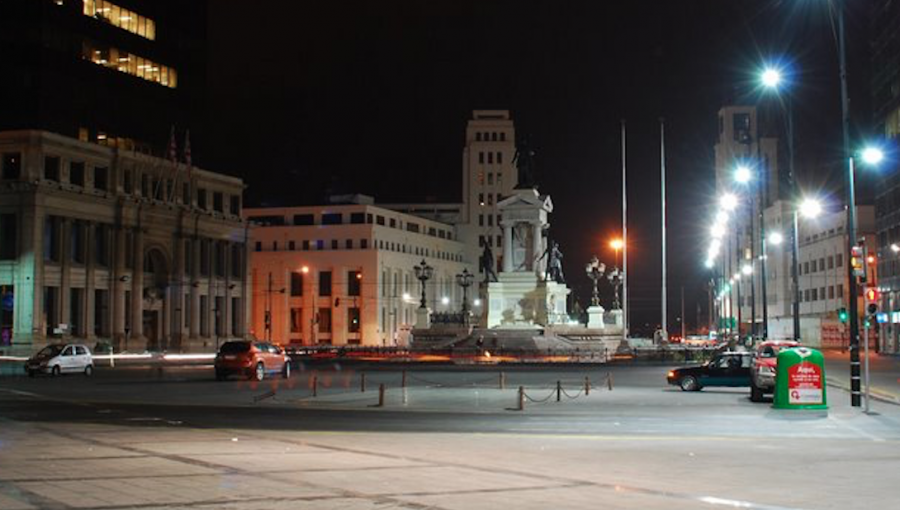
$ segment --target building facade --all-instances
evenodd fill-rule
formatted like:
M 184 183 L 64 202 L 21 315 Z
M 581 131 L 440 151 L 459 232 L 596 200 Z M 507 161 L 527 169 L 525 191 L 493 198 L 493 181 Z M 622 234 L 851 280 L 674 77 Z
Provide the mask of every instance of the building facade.
M 54 341 L 74 339 L 88 343 L 108 342 L 117 350 L 212 350 L 224 339 L 245 337 L 249 293 L 247 283 L 247 230 L 241 216 L 242 180 L 134 152 L 99 145 L 44 131 L 10 131 L 0 133 L 0 283 L 3 306 L 0 349 L 28 353 Z
M 882 326 L 884 333 L 880 347 L 886 352 L 900 353 L 900 168 L 895 157 L 878 170 L 883 177 L 876 190 L 875 215 L 877 238 L 878 271 L 881 276 L 879 284 L 881 291 L 881 310 L 888 319 Z M 895 146 L 900 138 L 900 39 L 896 36 L 900 28 L 900 3 L 888 0 L 872 1 L 872 105 L 875 123 L 888 142 Z
M 251 224 L 250 239 L 252 254 L 250 259 L 253 303 L 250 334 L 282 344 L 311 345 L 405 345 L 408 333 L 416 323 L 416 309 L 420 306 L 421 288 L 413 267 L 423 262 L 434 268 L 433 277 L 426 282 L 426 302 L 432 312 L 458 312 L 462 306 L 463 293 L 455 277 L 465 271 L 475 275 L 477 254 L 473 247 L 461 241 L 454 226 L 372 205 L 372 200 L 357 196 L 354 204 L 277 208 L 246 209 L 245 216 Z M 468 306 L 479 314 L 480 308 L 472 287 L 468 293 Z

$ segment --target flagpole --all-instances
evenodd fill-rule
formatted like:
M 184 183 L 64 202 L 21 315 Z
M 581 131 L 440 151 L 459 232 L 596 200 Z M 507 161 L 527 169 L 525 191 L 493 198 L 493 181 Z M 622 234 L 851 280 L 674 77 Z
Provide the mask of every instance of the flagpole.
M 660 117 L 660 134 L 661 140 L 660 167 L 661 189 L 661 244 L 662 252 L 661 256 L 662 276 L 661 305 L 662 309 L 661 320 L 661 334 L 660 341 L 667 341 L 668 337 L 667 330 L 667 265 L 666 232 L 667 215 L 666 206 L 666 179 L 665 156 L 665 138 L 664 119 Z
M 629 327 L 628 304 L 628 259 L 627 214 L 627 183 L 626 160 L 626 124 L 624 118 L 621 122 L 621 143 L 622 175 L 622 235 L 623 267 L 622 271 L 623 277 L 623 292 L 622 307 L 623 323 L 622 336 L 623 342 L 627 342 Z

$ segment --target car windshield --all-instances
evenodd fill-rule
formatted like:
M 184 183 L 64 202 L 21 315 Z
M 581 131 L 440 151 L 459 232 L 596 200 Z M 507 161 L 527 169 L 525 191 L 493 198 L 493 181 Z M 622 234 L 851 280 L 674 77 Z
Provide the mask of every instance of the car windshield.
M 220 347 L 220 352 L 224 354 L 234 354 L 248 352 L 250 348 L 250 342 L 227 342 Z
M 772 345 L 767 345 L 762 347 L 758 355 L 763 358 L 769 358 L 777 356 L 778 352 L 786 346 Z
M 54 345 L 49 345 L 47 346 L 37 353 L 36 357 L 54 357 L 58 355 L 62 351 L 65 346 L 63 345 L 56 344 Z

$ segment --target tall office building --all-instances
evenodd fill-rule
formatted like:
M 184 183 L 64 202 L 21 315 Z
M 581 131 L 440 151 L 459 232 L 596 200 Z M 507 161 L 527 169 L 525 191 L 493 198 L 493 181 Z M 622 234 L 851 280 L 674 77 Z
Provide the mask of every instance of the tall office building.
M 202 136 L 200 98 L 204 91 L 206 6 L 204 1 L 148 0 L 6 0 L 0 4 L 0 60 L 4 69 L 0 87 L 0 130 L 43 130 L 89 142 L 164 155 L 171 127 L 175 126 L 179 131 L 192 128 L 195 137 Z
M 881 310 L 886 314 L 887 322 L 882 324 L 883 331 L 881 349 L 895 353 L 900 352 L 900 170 L 896 158 L 892 158 L 893 162 L 885 163 L 891 167 L 879 169 L 883 179 L 876 190 L 875 217 L 877 240 L 878 272 L 881 278 L 877 285 L 881 288 Z M 887 140 L 895 146 L 900 138 L 900 40 L 897 36 L 900 31 L 900 2 L 888 0 L 872 1 L 872 106 L 875 122 Z

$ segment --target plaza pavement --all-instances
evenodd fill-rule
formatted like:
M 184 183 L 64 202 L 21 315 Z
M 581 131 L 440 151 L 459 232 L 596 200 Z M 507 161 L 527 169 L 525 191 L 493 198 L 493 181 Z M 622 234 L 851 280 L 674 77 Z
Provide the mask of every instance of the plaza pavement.
M 895 501 L 894 475 L 900 470 L 900 406 L 874 401 L 871 415 L 849 407 L 847 393 L 831 387 L 829 412 L 780 412 L 748 401 L 745 389 L 707 389 L 698 393 L 684 393 L 660 383 L 660 368 L 635 367 L 610 371 L 616 379 L 613 391 L 600 384 L 607 371 L 515 372 L 507 375 L 508 387 L 500 390 L 492 373 L 409 373 L 408 389 L 388 389 L 384 407 L 377 407 L 377 383 L 396 385 L 400 373 L 369 374 L 370 387 L 361 394 L 351 373 L 347 384 L 335 382 L 313 398 L 308 387 L 312 376 L 325 377 L 323 372 L 297 374 L 290 387 L 278 379 L 253 385 L 240 381 L 209 383 L 207 374 L 188 371 L 157 380 L 138 374 L 79 378 L 6 380 L 0 388 L 0 509 L 113 509 L 431 509 L 442 510 L 583 508 L 662 509 L 698 508 L 813 509 L 893 508 Z M 524 411 L 514 411 L 518 384 L 544 403 L 528 402 Z M 589 396 L 579 394 L 577 383 L 589 372 L 597 384 Z M 564 380 L 567 393 L 578 398 L 556 401 L 553 389 L 555 379 Z

